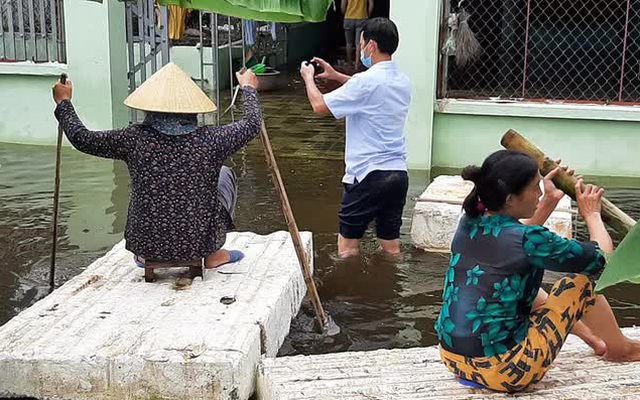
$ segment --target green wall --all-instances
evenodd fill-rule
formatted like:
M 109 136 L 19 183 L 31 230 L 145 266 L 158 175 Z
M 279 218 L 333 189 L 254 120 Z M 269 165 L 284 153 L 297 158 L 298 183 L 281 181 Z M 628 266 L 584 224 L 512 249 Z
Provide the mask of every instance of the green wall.
M 433 165 L 440 167 L 462 167 L 472 163 L 480 163 L 490 152 L 501 149 L 500 140 L 503 134 L 509 129 L 514 129 L 529 138 L 552 158 L 561 158 L 583 174 L 621 176 L 640 176 L 640 158 L 637 153 L 640 148 L 640 123 L 628 122 L 516 117 L 504 117 L 448 114 L 436 114 L 434 128 L 433 153 Z
M 107 129 L 128 123 L 127 111 L 122 102 L 127 91 L 126 68 L 126 46 L 124 36 L 124 5 L 116 0 L 106 0 L 102 3 L 83 0 L 65 0 L 64 6 L 67 64 L 0 63 L 0 142 L 39 144 L 55 144 L 57 124 L 53 116 L 54 104 L 51 95 L 51 87 L 62 72 L 66 72 L 74 85 L 73 104 L 87 126 L 94 129 Z
M 413 87 L 411 107 L 406 127 L 407 133 L 408 163 L 410 169 L 429 170 L 432 164 L 431 153 L 432 130 L 434 111 L 435 86 L 438 60 L 438 23 L 440 12 L 440 2 L 434 0 L 422 1 L 396 0 L 391 3 L 391 12 L 390 17 L 398 26 L 400 38 L 400 46 L 394 57 L 400 68 L 410 76 Z

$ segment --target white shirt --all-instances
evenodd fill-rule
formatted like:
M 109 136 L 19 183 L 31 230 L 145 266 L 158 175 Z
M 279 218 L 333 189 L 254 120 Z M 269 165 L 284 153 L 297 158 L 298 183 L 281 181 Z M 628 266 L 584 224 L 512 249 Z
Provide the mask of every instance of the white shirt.
M 411 84 L 407 75 L 401 72 L 393 61 L 378 62 L 366 71 L 353 76 L 341 88 L 324 95 L 324 100 L 331 113 L 338 119 L 346 118 L 346 138 L 345 159 L 346 169 L 342 182 L 352 184 L 356 181 L 361 182 L 371 172 L 376 170 L 407 171 L 405 136 L 405 125 L 411 99 Z

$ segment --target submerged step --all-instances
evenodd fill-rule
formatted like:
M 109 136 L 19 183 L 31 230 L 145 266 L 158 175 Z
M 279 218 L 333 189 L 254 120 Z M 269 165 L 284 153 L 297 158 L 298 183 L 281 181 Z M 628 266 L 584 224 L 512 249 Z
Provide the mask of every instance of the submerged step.
M 462 213 L 462 204 L 465 198 L 473 188 L 473 183 L 464 180 L 459 176 L 450 176 L 444 175 L 436 178 L 416 201 L 413 214 L 411 232 L 412 240 L 415 246 L 426 251 L 441 252 L 450 252 L 450 245 Z M 572 222 L 571 199 L 566 195 L 560 202 L 544 226 L 564 237 L 572 237 L 573 227 Z
M 451 372 L 440 362 L 438 347 L 339 353 L 314 356 L 297 356 L 263 360 L 260 370 L 258 385 L 258 400 L 392 400 L 453 399 L 494 399 L 519 398 L 547 400 L 635 399 L 640 398 L 640 363 L 609 363 L 595 356 L 592 350 L 576 337 L 571 334 L 553 367 L 540 383 L 515 396 L 496 393 L 486 390 L 468 388 L 455 381 Z M 631 338 L 640 339 L 640 328 L 625 328 L 624 333 Z
M 204 272 L 204 279 L 188 280 L 181 269 L 160 270 L 156 283 L 144 283 L 144 271 L 134 265 L 131 252 L 126 251 L 122 242 L 50 295 L 24 311 L 0 328 L 0 396 L 30 396 L 40 398 L 83 399 L 146 399 L 155 398 L 235 400 L 248 398 L 254 392 L 257 368 L 261 355 L 274 358 L 288 332 L 292 318 L 296 315 L 307 290 L 289 234 L 283 231 L 266 236 L 249 233 L 229 233 L 225 248 L 241 250 L 247 255 L 242 261 Z M 301 233 L 307 253 L 312 254 L 312 233 Z

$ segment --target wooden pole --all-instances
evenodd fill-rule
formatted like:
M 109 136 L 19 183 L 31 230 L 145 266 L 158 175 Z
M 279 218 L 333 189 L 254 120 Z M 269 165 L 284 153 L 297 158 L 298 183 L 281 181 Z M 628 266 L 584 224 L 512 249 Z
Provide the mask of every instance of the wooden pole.
M 55 173 L 53 206 L 52 241 L 52 249 L 49 276 L 49 293 L 53 292 L 55 284 L 55 277 L 57 241 L 58 221 L 59 198 L 60 186 L 60 178 L 61 156 L 63 132 L 62 126 L 59 123 L 58 128 Z M 66 84 L 67 76 L 66 74 L 61 74 L 60 79 L 61 83 Z
M 309 260 L 309 256 L 304 249 L 298 228 L 291 208 L 283 181 L 281 176 L 264 122 L 262 123 L 260 136 L 265 153 L 268 166 L 271 173 L 274 184 L 279 196 L 283 213 L 286 221 L 303 274 L 311 299 L 312 304 L 319 324 L 322 330 L 326 331 L 328 327 L 328 321 L 320 300 L 318 292 L 312 277 L 312 273 Z
M 545 155 L 542 150 L 536 146 L 526 138 L 514 130 L 509 130 L 502 138 L 501 143 L 505 148 L 524 152 L 537 160 L 539 164 L 541 173 L 545 175 L 557 167 L 558 164 Z M 602 217 L 604 222 L 624 238 L 637 222 L 605 198 L 602 198 Z M 565 171 L 561 171 L 554 179 L 554 184 L 566 194 L 575 200 L 575 185 L 576 179 L 568 175 Z

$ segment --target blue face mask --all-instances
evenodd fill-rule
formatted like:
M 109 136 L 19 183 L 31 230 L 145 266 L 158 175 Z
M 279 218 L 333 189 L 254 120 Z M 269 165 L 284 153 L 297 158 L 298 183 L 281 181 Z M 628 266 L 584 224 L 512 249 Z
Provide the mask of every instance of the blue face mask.
M 366 57 L 364 48 L 362 48 L 361 51 L 360 59 L 364 67 L 368 69 L 372 67 L 373 63 L 372 56 L 367 56 Z

